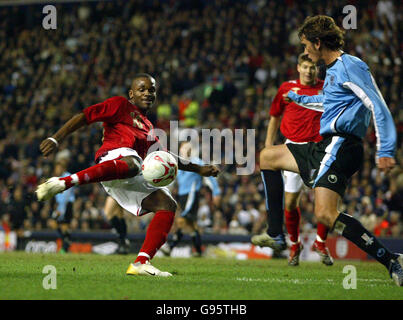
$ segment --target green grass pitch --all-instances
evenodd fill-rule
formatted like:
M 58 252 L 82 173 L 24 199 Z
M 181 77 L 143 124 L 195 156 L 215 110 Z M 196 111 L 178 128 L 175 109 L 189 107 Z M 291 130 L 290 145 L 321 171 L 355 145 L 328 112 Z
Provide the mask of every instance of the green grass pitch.
M 81 299 L 166 300 L 230 300 L 315 299 L 338 300 L 371 299 L 402 299 L 403 291 L 390 278 L 386 269 L 378 263 L 370 262 L 336 261 L 334 266 L 327 267 L 318 262 L 301 262 L 299 267 L 288 267 L 286 260 L 252 260 L 242 261 L 226 259 L 186 258 L 155 258 L 152 263 L 162 270 L 174 273 L 174 277 L 164 278 L 126 276 L 125 272 L 130 262 L 134 260 L 135 255 L 121 256 L 104 256 L 88 254 L 32 254 L 20 252 L 0 253 L 0 299 L 49 300 Z M 348 275 L 342 272 L 345 265 L 352 265 L 356 267 L 357 275 L 357 289 L 343 289 L 343 279 Z M 56 269 L 56 289 L 44 290 L 42 283 L 47 274 L 41 272 L 46 265 L 53 265 Z

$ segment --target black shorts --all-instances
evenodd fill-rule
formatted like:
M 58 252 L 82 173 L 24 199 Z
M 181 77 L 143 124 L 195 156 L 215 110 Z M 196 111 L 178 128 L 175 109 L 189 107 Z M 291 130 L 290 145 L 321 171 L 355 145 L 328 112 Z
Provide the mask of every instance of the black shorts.
M 317 143 L 311 142 L 304 144 L 286 144 L 296 160 L 302 179 L 309 188 L 324 187 L 336 192 L 343 197 L 348 183 L 352 175 L 360 169 L 363 161 L 363 145 L 362 140 L 357 137 L 349 135 L 331 135 L 323 137 L 323 140 Z
M 66 224 L 70 224 L 71 221 L 73 216 L 73 204 L 72 202 L 68 202 L 66 206 L 66 208 L 65 213 L 60 215 L 57 219 L 58 224 L 59 223 Z
M 197 215 L 199 206 L 199 202 L 200 196 L 199 191 L 195 191 L 197 192 L 192 192 L 188 194 L 178 196 L 178 201 L 182 211 L 180 215 L 185 218 L 194 222 L 197 221 Z

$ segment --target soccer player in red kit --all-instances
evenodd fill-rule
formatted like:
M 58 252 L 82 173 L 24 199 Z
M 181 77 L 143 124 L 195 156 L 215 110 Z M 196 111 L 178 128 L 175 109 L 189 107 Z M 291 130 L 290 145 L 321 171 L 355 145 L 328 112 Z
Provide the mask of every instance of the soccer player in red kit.
M 285 95 L 291 90 L 301 95 L 316 95 L 320 94 L 323 87 L 323 81 L 317 78 L 317 67 L 306 55 L 300 54 L 298 58 L 298 63 L 297 68 L 299 75 L 299 79 L 285 82 L 281 85 L 272 103 L 270 110 L 270 117 L 265 144 L 266 147 L 273 145 L 279 127 L 281 132 L 286 139 L 285 143 L 298 143 L 319 142 L 323 138 L 319 135 L 321 112 L 307 109 L 302 107 L 291 101 L 285 100 Z M 299 256 L 303 248 L 299 236 L 300 214 L 299 201 L 303 182 L 299 174 L 288 171 L 283 171 L 283 181 L 276 186 L 267 186 L 277 178 L 269 177 L 265 177 L 266 171 L 262 174 L 266 192 L 270 193 L 269 187 L 276 189 L 272 192 L 282 194 L 282 190 L 278 189 L 284 189 L 284 210 L 286 227 L 291 243 L 289 259 L 289 265 L 296 266 L 299 264 Z M 325 243 L 329 229 L 319 222 L 317 225 L 317 237 L 311 249 L 315 251 L 319 254 L 323 263 L 332 266 L 333 262 Z M 257 245 L 267 245 L 268 233 L 252 237 L 252 242 Z M 281 215 L 281 227 L 283 217 Z M 271 195 L 266 194 L 266 198 Z M 280 210 L 279 207 L 273 209 Z M 280 224 L 278 220 L 276 224 Z
M 66 177 L 54 177 L 39 185 L 36 192 L 39 201 L 48 200 L 56 194 L 64 191 L 73 186 L 97 182 L 101 182 L 108 195 L 115 199 L 120 206 L 135 215 L 139 216 L 151 212 L 155 213 L 148 227 L 144 242 L 136 259 L 129 267 L 126 274 L 131 275 L 172 276 L 169 272 L 163 272 L 151 265 L 150 261 L 161 246 L 166 242 L 167 236 L 173 223 L 177 204 L 166 187 L 155 187 L 146 182 L 141 173 L 141 164 L 152 144 L 158 143 L 157 137 L 152 142 L 148 138 L 153 127 L 146 115 L 147 111 L 152 107 L 156 99 L 157 88 L 155 79 L 147 74 L 139 74 L 134 77 L 129 93 L 129 100 L 123 97 L 112 97 L 101 103 L 88 107 L 65 123 L 54 135 L 44 140 L 40 145 L 40 149 L 44 156 L 48 156 L 66 136 L 86 125 L 96 122 L 103 122 L 104 134 L 102 147 L 96 152 L 95 159 L 96 165 Z M 206 165 L 202 166 L 186 162 L 182 163 L 179 157 L 178 166 L 180 170 L 196 172 L 203 176 L 214 176 L 218 175 L 218 169 L 212 165 Z

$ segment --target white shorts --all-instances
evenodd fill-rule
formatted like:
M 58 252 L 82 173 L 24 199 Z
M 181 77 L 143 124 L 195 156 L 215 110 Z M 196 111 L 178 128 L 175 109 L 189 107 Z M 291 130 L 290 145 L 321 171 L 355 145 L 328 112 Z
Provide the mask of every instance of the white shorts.
M 284 183 L 284 191 L 290 193 L 298 193 L 301 189 L 303 185 L 303 181 L 299 174 L 294 172 L 283 170 L 285 171 L 282 171 Z M 307 142 L 301 143 L 294 142 L 288 139 L 285 142 L 285 144 L 291 143 L 298 144 L 304 144 Z
M 125 179 L 119 179 L 103 182 L 101 183 L 107 193 L 118 202 L 119 205 L 131 213 L 137 216 L 143 215 L 149 212 L 141 208 L 142 200 L 155 191 L 160 190 L 164 191 L 168 196 L 172 197 L 167 187 L 155 187 L 144 180 L 141 170 L 140 173 L 133 177 Z M 142 159 L 135 150 L 128 148 L 119 148 L 110 151 L 104 156 L 100 158 L 99 163 L 125 156 L 135 156 L 142 165 Z

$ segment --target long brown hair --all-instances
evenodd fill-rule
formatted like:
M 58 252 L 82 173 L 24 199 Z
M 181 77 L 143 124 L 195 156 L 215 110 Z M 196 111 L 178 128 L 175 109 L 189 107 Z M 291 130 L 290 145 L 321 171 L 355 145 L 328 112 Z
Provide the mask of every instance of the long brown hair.
M 338 50 L 342 48 L 344 44 L 344 30 L 343 30 L 337 26 L 333 18 L 323 15 L 319 15 L 315 16 L 306 18 L 303 24 L 298 31 L 298 35 L 300 38 L 304 35 L 306 39 L 314 43 L 319 39 L 321 44 L 331 50 Z

